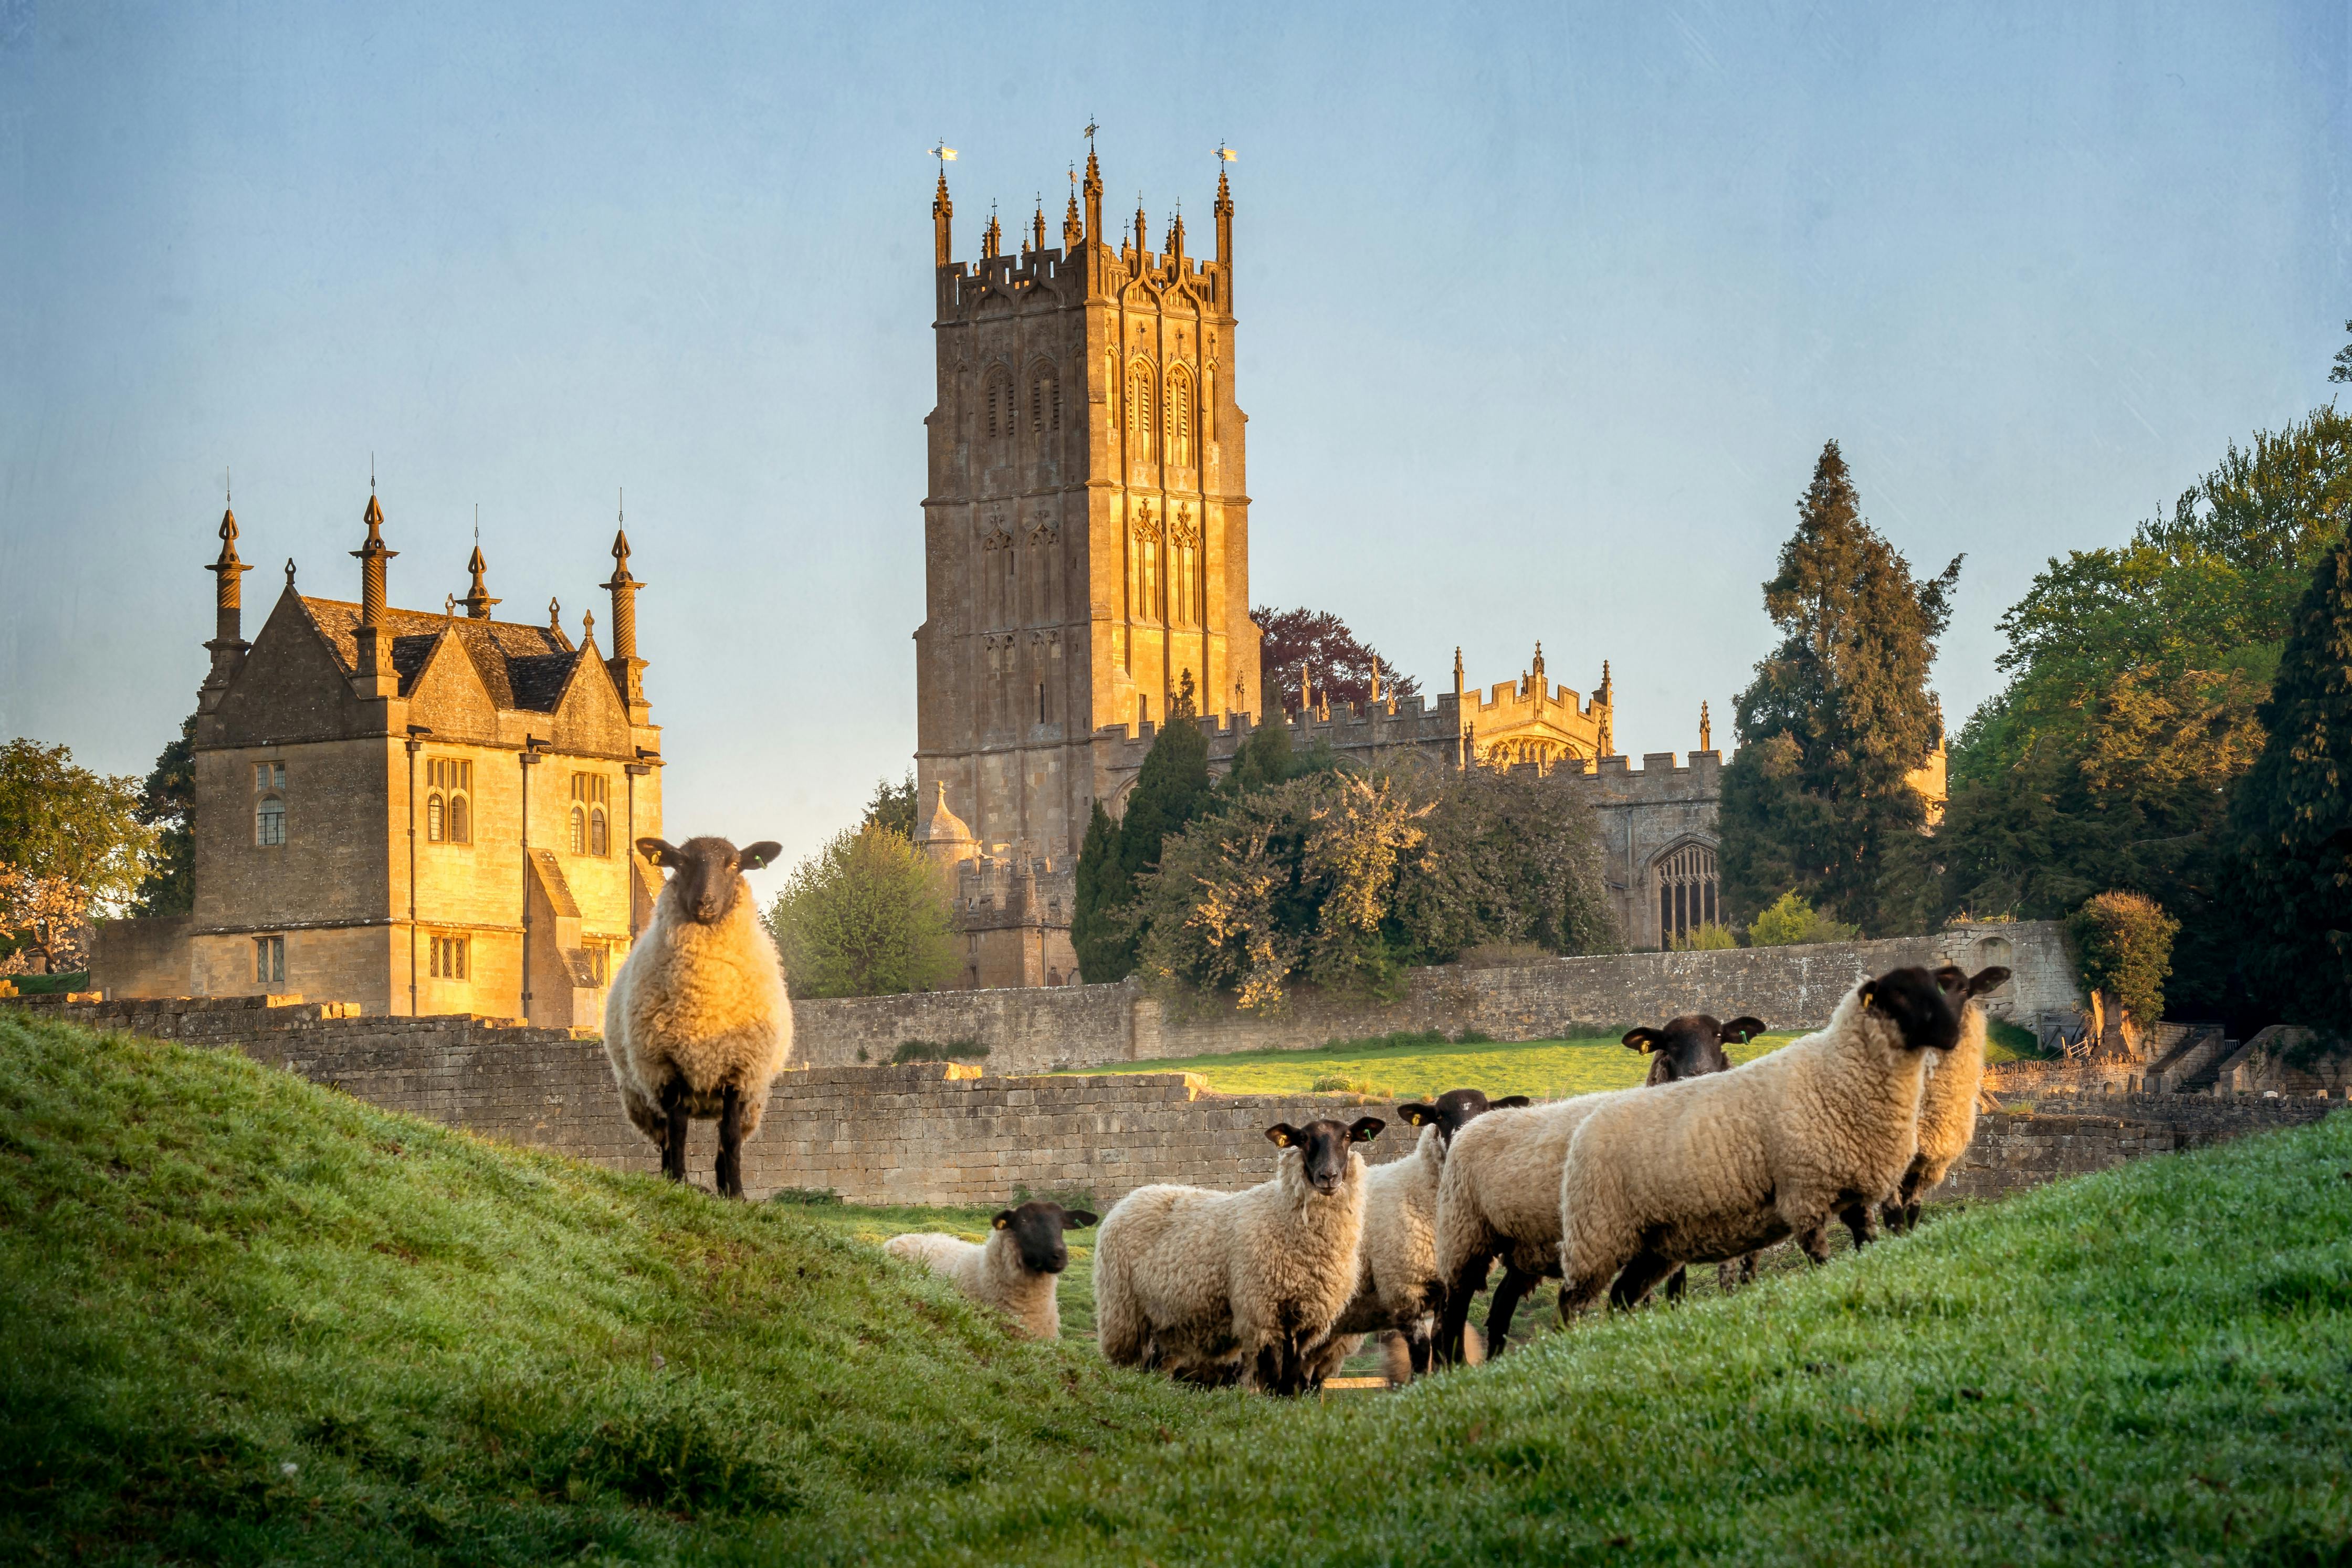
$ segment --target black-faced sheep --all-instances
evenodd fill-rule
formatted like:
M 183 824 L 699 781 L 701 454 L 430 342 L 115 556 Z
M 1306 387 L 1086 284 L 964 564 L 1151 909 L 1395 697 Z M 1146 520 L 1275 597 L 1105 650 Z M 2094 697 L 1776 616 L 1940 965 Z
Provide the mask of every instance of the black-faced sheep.
M 1829 1027 L 1738 1068 L 1633 1093 L 1610 1096 L 1581 1121 L 1571 1139 L 1560 1177 L 1562 1313 L 1573 1314 L 1609 1290 L 1612 1305 L 1630 1306 L 1680 1264 L 1729 1260 L 1822 1225 L 1851 1204 L 1874 1204 L 1895 1191 L 1913 1155 L 1927 1052 L 1949 1050 L 1957 1040 L 1969 981 L 1960 970 L 1910 967 L 1865 981 L 1842 1001 Z
M 755 843 L 740 851 L 725 839 L 705 836 L 675 847 L 655 837 L 637 840 L 637 850 L 672 873 L 655 903 L 653 915 L 610 985 L 604 1016 L 604 1045 L 626 1113 L 661 1154 L 664 1175 L 683 1181 L 689 1120 L 718 1119 L 720 1144 L 714 1175 L 722 1196 L 741 1197 L 740 1149 L 760 1125 L 773 1080 L 788 1061 L 793 1043 L 792 1013 L 777 947 L 757 915 L 742 870 L 761 868 L 781 851 L 774 841 Z
M 1743 1043 L 1767 1029 L 1762 1020 L 1747 1015 L 1722 1023 L 1708 1014 L 1677 1016 L 1659 1030 L 1638 1026 L 1622 1037 L 1621 1044 L 1652 1056 L 1645 1086 L 1653 1087 L 1712 1072 L 1727 1071 L 1732 1065 L 1723 1047 Z M 1736 1260 L 1718 1263 L 1718 1287 L 1726 1292 L 1755 1278 L 1758 1254 L 1751 1252 Z M 1664 1284 L 1668 1301 L 1678 1301 L 1685 1294 L 1687 1268 L 1677 1268 Z
M 1978 999 L 2002 986 L 2011 977 L 2009 969 L 1993 966 L 1969 977 L 1966 1009 L 1957 1043 L 1931 1064 L 1923 1088 L 1917 1127 L 1917 1148 L 1893 1200 L 1883 1205 L 1883 1217 L 1890 1231 L 1907 1231 L 1916 1225 L 1922 1195 L 1938 1186 L 1972 1141 L 1984 1069 L 1988 1019 Z
M 1559 1273 L 1559 1179 L 1570 1137 L 1598 1105 L 1646 1089 L 1586 1095 L 1485 1116 L 1462 1130 L 1448 1155 L 1440 1184 L 1436 1249 L 1444 1297 L 1434 1352 L 1438 1362 L 1455 1364 L 1466 1359 L 1469 1308 L 1497 1258 L 1506 1270 L 1489 1306 L 1486 1339 L 1488 1355 L 1503 1354 L 1517 1306 L 1540 1281 Z M 1761 1021 L 1745 1016 L 1725 1025 L 1706 1015 L 1689 1015 L 1659 1030 L 1636 1030 L 1625 1043 L 1653 1052 L 1651 1082 L 1670 1082 L 1724 1061 L 1722 1043 L 1762 1030 Z
M 1139 1188 L 1116 1204 L 1102 1223 L 1094 1260 L 1098 1341 L 1104 1355 L 1115 1364 L 1160 1369 L 1189 1381 L 1227 1382 L 1288 1395 L 1307 1387 L 1309 1359 L 1355 1291 L 1367 1171 L 1355 1145 L 1377 1136 L 1385 1123 L 1369 1115 L 1350 1124 L 1326 1119 L 1300 1127 L 1277 1124 L 1266 1134 L 1281 1150 L 1273 1179 L 1237 1194 L 1162 1184 Z
M 1067 1209 L 1051 1201 L 1033 1200 L 995 1214 L 988 1239 L 979 1244 L 941 1233 L 909 1233 L 892 1237 L 883 1244 L 885 1252 L 918 1262 L 950 1281 L 967 1298 L 1006 1312 L 1024 1334 L 1033 1339 L 1055 1339 L 1060 1333 L 1056 1284 L 1069 1260 L 1064 1230 L 1091 1228 L 1098 1222 L 1093 1212 Z
M 1456 1133 L 1487 1110 L 1525 1106 L 1530 1102 L 1521 1094 L 1491 1101 L 1477 1089 L 1456 1089 L 1437 1096 L 1434 1102 L 1400 1103 L 1398 1114 L 1422 1133 L 1413 1149 L 1399 1159 L 1369 1168 L 1357 1290 L 1336 1324 L 1311 1384 L 1336 1368 L 1362 1334 L 1381 1333 L 1390 1381 L 1399 1385 L 1427 1372 L 1437 1312 L 1444 1296 L 1434 1252 L 1437 1193 L 1446 1154 Z M 1480 1360 L 1478 1346 L 1465 1344 L 1468 1361 Z

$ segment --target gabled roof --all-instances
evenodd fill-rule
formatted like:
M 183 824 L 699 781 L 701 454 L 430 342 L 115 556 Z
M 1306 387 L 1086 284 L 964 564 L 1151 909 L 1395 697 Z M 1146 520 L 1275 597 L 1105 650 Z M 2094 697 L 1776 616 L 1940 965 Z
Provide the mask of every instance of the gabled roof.
M 564 691 L 580 654 L 561 629 L 386 608 L 386 628 L 393 635 L 392 660 L 404 696 L 409 694 L 440 638 L 454 638 L 473 662 L 495 705 L 505 709 L 551 712 Z M 347 674 L 357 669 L 356 634 L 362 608 L 356 603 L 302 596 L 299 601 Z

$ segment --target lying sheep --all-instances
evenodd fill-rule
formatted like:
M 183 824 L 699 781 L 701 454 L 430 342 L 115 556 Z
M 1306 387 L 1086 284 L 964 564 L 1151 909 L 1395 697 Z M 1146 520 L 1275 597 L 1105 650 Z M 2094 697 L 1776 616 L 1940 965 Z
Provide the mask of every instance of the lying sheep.
M 2009 969 L 1993 966 L 1969 978 L 1967 1002 L 1957 1043 L 1931 1064 L 1923 1088 L 1917 1126 L 1917 1148 L 1893 1199 L 1883 1206 L 1882 1214 L 1888 1229 L 1897 1233 L 1915 1228 L 1920 1210 L 1920 1195 L 1934 1189 L 1972 1142 L 1984 1067 L 1988 1019 L 1978 999 L 2009 980 Z
M 1057 1278 L 1069 1262 L 1064 1230 L 1093 1228 L 1097 1218 L 1089 1211 L 1066 1209 L 1057 1203 L 1034 1199 L 994 1215 L 988 1240 L 978 1244 L 937 1232 L 894 1235 L 882 1245 L 885 1252 L 919 1263 L 950 1281 L 967 1298 L 1009 1313 L 1022 1333 L 1034 1339 L 1058 1339 L 1060 1328 L 1056 1294 Z
M 1570 1142 L 1560 1176 L 1562 1313 L 1571 1315 L 1609 1290 L 1612 1305 L 1629 1306 L 1679 1265 L 1731 1259 L 1819 1227 L 1849 1205 L 1874 1203 L 1895 1190 L 1913 1156 L 1927 1052 L 1950 1050 L 1957 1040 L 1969 981 L 1960 970 L 1906 967 L 1862 983 L 1841 1002 L 1828 1028 L 1731 1071 L 1607 1099 L 1582 1119 Z
M 1366 1166 L 1354 1146 L 1376 1137 L 1386 1124 L 1367 1115 L 1350 1125 L 1328 1119 L 1270 1127 L 1265 1135 L 1281 1149 L 1274 1178 L 1240 1193 L 1222 1194 L 1183 1186 L 1151 1185 L 1127 1195 L 1103 1220 L 1094 1259 L 1098 1340 L 1104 1354 L 1113 1364 L 1160 1369 L 1191 1381 L 1227 1382 L 1288 1395 L 1308 1386 L 1310 1352 L 1322 1343 L 1354 1292 L 1366 1190 Z
M 1447 1150 L 1460 1128 L 1488 1110 L 1527 1106 L 1528 1098 L 1518 1094 L 1491 1101 L 1478 1089 L 1458 1089 L 1441 1094 L 1433 1103 L 1410 1103 L 1398 1106 L 1399 1114 L 1422 1132 L 1415 1148 L 1400 1159 L 1370 1167 L 1368 1176 L 1358 1281 L 1354 1295 L 1331 1331 L 1332 1338 L 1310 1383 L 1335 1370 L 1368 1333 L 1381 1333 L 1389 1380 L 1399 1385 L 1426 1372 L 1443 1291 L 1434 1245 L 1438 1186 Z M 1471 1343 L 1465 1347 L 1473 1364 L 1482 1357 L 1482 1346 Z
M 1762 1020 L 1747 1015 L 1721 1023 L 1710 1015 L 1678 1016 L 1659 1030 L 1642 1026 L 1626 1032 L 1620 1043 L 1653 1056 L 1644 1085 L 1652 1087 L 1708 1073 L 1728 1071 L 1732 1064 L 1722 1047 L 1746 1041 L 1767 1030 Z M 1736 1261 L 1718 1263 L 1718 1288 L 1726 1292 L 1755 1279 L 1759 1256 L 1751 1251 Z M 1666 1280 L 1665 1293 L 1669 1301 L 1681 1301 L 1686 1290 L 1687 1268 L 1679 1268 Z
M 741 1198 L 740 1148 L 760 1126 L 773 1080 L 788 1061 L 793 1041 L 791 1006 L 776 946 L 757 915 L 742 870 L 763 868 L 781 850 L 765 841 L 739 851 L 726 839 L 704 836 L 675 847 L 657 838 L 639 839 L 636 850 L 672 873 L 654 904 L 653 916 L 610 984 L 604 1016 L 604 1045 L 629 1119 L 659 1150 L 665 1176 L 684 1181 L 688 1119 L 718 1119 L 720 1143 L 714 1174 L 721 1195 Z
M 1442 1364 L 1466 1360 L 1468 1312 L 1497 1257 L 1506 1270 L 1488 1309 L 1486 1340 L 1488 1355 L 1502 1354 L 1517 1305 L 1540 1280 L 1559 1274 L 1559 1178 L 1570 1139 L 1597 1106 L 1647 1089 L 1586 1095 L 1484 1117 L 1461 1131 L 1449 1153 L 1440 1182 L 1435 1261 L 1445 1294 L 1433 1354 Z M 1671 1082 L 1727 1063 L 1720 1047 L 1762 1030 L 1761 1021 L 1746 1016 L 1722 1025 L 1707 1015 L 1687 1015 L 1661 1030 L 1629 1032 L 1625 1044 L 1654 1052 L 1650 1082 Z

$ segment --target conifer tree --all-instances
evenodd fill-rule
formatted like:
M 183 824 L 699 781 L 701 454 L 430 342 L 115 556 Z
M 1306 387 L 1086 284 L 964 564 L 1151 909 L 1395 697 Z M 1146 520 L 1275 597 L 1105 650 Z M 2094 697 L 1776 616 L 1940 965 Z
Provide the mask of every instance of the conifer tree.
M 1124 922 L 1123 912 L 1135 896 L 1137 877 L 1159 864 L 1160 842 L 1201 816 L 1211 801 L 1206 737 L 1199 724 L 1188 681 L 1178 695 L 1142 766 L 1119 823 L 1098 839 L 1096 825 L 1109 826 L 1098 801 L 1076 873 L 1073 938 L 1082 978 L 1091 984 L 1124 978 L 1136 966 L 1137 936 Z
M 1864 519 L 1838 444 L 1825 444 L 1799 510 L 1798 528 L 1780 551 L 1779 573 L 1763 586 L 1767 610 L 1784 639 L 1736 705 L 1740 752 L 1724 771 L 1721 813 L 1723 893 L 1732 924 L 1745 925 L 1790 889 L 1875 936 L 1906 927 L 1916 920 L 1917 848 L 1926 804 L 1906 780 L 1943 739 L 1939 706 L 1926 680 L 1962 559 L 1929 581 L 1915 580 L 1906 561 Z
M 143 784 L 141 802 L 133 813 L 140 822 L 156 831 L 156 842 L 132 906 L 140 916 L 184 915 L 194 909 L 193 827 L 195 806 L 193 747 L 195 715 L 184 720 L 179 737 L 163 749 Z
M 2231 815 L 2245 894 L 2241 906 L 2250 936 L 2245 949 L 2266 1003 L 2294 1021 L 2341 1029 L 2352 998 L 2352 544 L 2339 543 L 2322 557 L 2296 611 L 2270 695 L 2258 715 L 2267 737 L 2262 754 L 2235 793 Z

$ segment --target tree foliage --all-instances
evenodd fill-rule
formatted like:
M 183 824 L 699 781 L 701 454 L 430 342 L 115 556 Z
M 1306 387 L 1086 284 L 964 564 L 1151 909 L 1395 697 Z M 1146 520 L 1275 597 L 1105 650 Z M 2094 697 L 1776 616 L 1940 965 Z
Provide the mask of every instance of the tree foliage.
M 1134 971 L 1138 960 L 1135 933 L 1123 913 L 1135 897 L 1139 878 L 1160 863 L 1163 839 L 1184 829 L 1209 806 L 1211 796 L 1206 739 L 1188 696 L 1181 695 L 1145 759 L 1119 821 L 1112 825 L 1098 800 L 1076 869 L 1072 936 L 1082 979 L 1090 984 L 1119 980 Z
M 2247 967 L 2268 1002 L 2293 1020 L 2340 1030 L 2352 1013 L 2352 542 L 2340 542 L 2322 556 L 2295 612 L 2272 690 L 2257 718 L 2267 738 L 2232 804 L 2232 834 L 2239 859 L 2242 915 L 2247 928 Z
M 163 749 L 144 782 L 136 819 L 155 832 L 155 843 L 137 892 L 134 912 L 144 916 L 181 915 L 194 910 L 194 836 L 195 789 L 193 746 L 195 715 L 184 720 L 178 737 Z
M 1300 667 L 1307 665 L 1318 698 L 1338 703 L 1365 704 L 1370 700 L 1373 671 L 1377 663 L 1383 696 L 1407 697 L 1420 693 L 1417 679 L 1396 673 L 1394 666 L 1357 637 L 1340 617 L 1327 612 L 1256 606 L 1250 614 L 1261 632 L 1260 667 L 1263 690 L 1283 709 L 1295 711 L 1300 706 Z
M 934 988 L 953 977 L 959 969 L 951 926 L 951 900 L 942 874 L 907 837 L 891 830 L 862 828 L 841 832 L 796 867 L 768 915 L 769 927 L 778 944 L 793 995 L 813 998 L 881 995 Z
M 2352 421 L 2330 407 L 2280 433 L 2261 433 L 2181 494 L 2169 515 L 2141 524 L 2126 545 L 2053 558 L 2000 623 L 2009 645 L 1998 660 L 2010 684 L 1969 719 L 1953 748 L 1951 800 L 1938 839 L 1947 910 L 2054 919 L 2111 887 L 2147 893 L 2182 922 L 2172 999 L 2191 1010 L 2235 1014 L 2243 1005 L 2226 836 L 2230 795 L 2265 746 L 2262 711 L 2295 608 L 2317 563 L 2342 538 L 2352 515 Z
M 1858 934 L 1857 926 L 1839 921 L 1814 907 L 1791 889 L 1759 914 L 1747 929 L 1750 946 L 1760 947 L 1852 941 Z
M 0 864 L 14 872 L 7 927 L 0 930 L 0 949 L 37 951 L 47 962 L 61 956 L 82 920 L 120 911 L 139 887 L 155 834 L 138 820 L 141 789 L 131 778 L 101 776 L 73 763 L 69 748 L 19 737 L 0 749 Z
M 1916 880 L 1916 843 L 1925 821 L 1925 803 L 1907 779 L 1943 739 L 1939 707 L 1926 682 L 1937 639 L 1948 622 L 1960 557 L 1932 580 L 1916 580 L 1904 559 L 1862 518 L 1856 493 L 1835 441 L 1826 444 L 1799 508 L 1799 527 L 1781 549 L 1777 576 L 1764 585 L 1766 609 L 1783 638 L 1735 706 L 1740 749 L 1723 775 L 1721 872 L 1724 899 L 1734 919 L 1748 919 L 1791 887 L 1877 935 L 1910 927 L 1920 916 L 1906 888 Z
M 1297 985 L 1373 997 L 1393 995 L 1407 966 L 1445 961 L 1478 943 L 1534 943 L 1554 952 L 1601 951 L 1614 940 L 1589 807 L 1566 779 L 1542 779 L 1530 769 L 1449 774 L 1407 766 L 1381 773 L 1319 769 L 1242 796 L 1164 844 L 1159 869 L 1142 877 L 1129 919 L 1147 981 L 1162 989 L 1224 993 L 1250 1010 L 1279 1011 Z
M 894 785 L 886 779 L 877 779 L 874 793 L 866 808 L 861 828 L 895 832 L 911 841 L 915 837 L 918 824 L 917 780 L 910 769 L 900 783 Z
M 2133 1019 L 2150 1022 L 2162 1016 L 2173 941 L 2180 926 L 2156 901 L 2137 893 L 2110 891 L 2095 895 L 2067 918 L 2065 929 L 2082 982 L 2087 990 L 2112 995 Z

